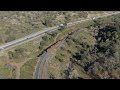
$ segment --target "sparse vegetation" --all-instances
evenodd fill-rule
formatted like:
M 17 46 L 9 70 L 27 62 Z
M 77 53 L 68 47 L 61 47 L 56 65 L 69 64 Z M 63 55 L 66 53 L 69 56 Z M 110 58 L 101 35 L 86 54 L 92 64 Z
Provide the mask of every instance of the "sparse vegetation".
M 93 29 L 97 28 L 98 32 L 98 36 L 94 37 L 92 35 L 89 31 L 81 31 L 69 36 L 65 41 L 62 47 L 58 48 L 57 52 L 55 56 L 51 62 L 48 62 L 53 66 L 49 66 L 49 78 L 53 79 L 57 78 L 72 79 L 81 79 L 94 77 L 95 78 L 119 78 L 119 57 L 120 51 L 119 53 L 119 48 L 120 40 L 119 42 L 120 34 L 119 26 L 120 24 L 119 20 L 119 15 L 116 15 L 114 18 L 114 16 L 85 23 L 80 24 L 67 28 L 65 28 L 62 32 L 59 30 L 52 32 L 48 33 L 44 36 L 43 37 L 19 46 L 9 49 L 6 51 L 1 53 L 0 59 L 0 78 L 4 79 L 7 78 L 13 79 L 16 78 L 17 73 L 16 72 L 17 68 L 13 65 L 16 63 L 18 64 L 22 62 L 27 61 L 22 67 L 21 65 L 20 74 L 20 78 L 23 79 L 30 79 L 32 78 L 36 63 L 37 63 L 38 57 L 37 57 L 40 53 L 54 42 L 54 39 L 59 40 L 71 33 L 68 33 L 75 30 L 79 30 L 80 28 Z M 51 27 L 63 23 L 81 20 L 89 17 L 96 14 L 103 14 L 104 12 L 77 11 L 43 11 L 6 11 L 0 11 L 0 44 L 6 43 L 19 38 L 27 35 L 41 30 L 45 27 Z M 96 55 L 97 61 L 95 58 L 94 54 L 94 49 L 96 49 Z M 97 46 L 96 46 L 92 43 L 97 42 Z M 74 64 L 72 65 L 74 66 L 69 66 L 70 63 Z M 100 29 L 101 26 L 103 30 Z M 113 31 L 110 30 L 115 30 Z
M 55 70 L 48 70 L 57 78 L 58 75 L 60 79 L 61 78 L 71 79 L 71 75 L 74 70 L 72 72 L 71 70 L 72 68 L 67 68 L 69 63 L 74 63 L 72 64 L 76 66 L 74 68 L 73 66 L 73 69 L 77 70 L 78 74 L 78 77 L 85 79 L 84 78 L 92 79 L 90 78 L 101 79 L 119 79 L 120 77 L 119 69 L 120 63 L 119 61 L 120 57 L 119 58 L 120 52 L 119 46 L 120 44 L 120 39 L 119 34 L 120 36 L 119 24 L 120 26 L 119 19 L 119 15 L 110 17 L 100 20 L 96 20 L 95 23 L 97 25 L 93 25 L 90 27 L 96 27 L 94 28 L 87 28 L 90 29 L 88 30 L 97 28 L 97 33 L 95 36 L 91 36 L 93 35 L 92 32 L 88 31 L 82 31 L 78 33 L 72 35 L 67 38 L 65 44 L 64 42 L 64 47 L 61 47 L 56 54 L 55 58 L 50 62 L 50 65 L 53 65 L 48 67 Z M 54 65 L 54 63 L 58 65 L 54 68 L 53 67 Z M 64 57 L 60 54 L 64 54 L 66 57 L 62 58 Z M 73 75 L 72 78 L 78 78 Z M 58 72 L 55 69 L 56 67 L 58 71 L 60 71 L 62 72 Z M 59 67 L 59 70 L 58 69 L 57 67 Z M 117 17 L 118 21 L 116 19 Z M 98 27 L 95 26 L 98 25 Z M 55 71 L 57 72 L 56 74 Z M 62 59 L 62 63 L 61 61 Z

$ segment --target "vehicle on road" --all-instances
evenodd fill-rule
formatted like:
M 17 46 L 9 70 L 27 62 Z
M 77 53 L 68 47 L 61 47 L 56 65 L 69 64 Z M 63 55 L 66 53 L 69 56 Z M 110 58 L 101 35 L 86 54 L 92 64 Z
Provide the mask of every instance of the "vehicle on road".
M 62 23 L 64 24 L 60 24 L 58 30 L 64 30 L 64 29 L 67 25 L 67 23 Z
M 95 20 L 97 18 L 93 17 L 92 19 Z

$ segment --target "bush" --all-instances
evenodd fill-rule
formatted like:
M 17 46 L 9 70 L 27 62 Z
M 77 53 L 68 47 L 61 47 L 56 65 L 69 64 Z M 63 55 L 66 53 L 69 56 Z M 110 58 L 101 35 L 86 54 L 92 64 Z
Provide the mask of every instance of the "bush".
M 51 40 L 50 39 L 52 38 L 48 35 L 46 35 L 41 38 L 45 41 Z
M 55 79 L 55 76 L 52 74 L 50 74 L 49 77 L 51 79 Z
M 41 38 L 45 41 L 48 41 L 50 39 L 46 36 L 44 36 Z
M 39 46 L 39 49 L 42 50 L 43 48 L 43 46 Z
M 58 61 L 63 62 L 63 57 L 62 59 L 61 55 L 57 55 L 59 56 L 55 56 L 55 57 Z
M 53 23 L 51 19 L 52 18 L 45 18 L 42 22 L 42 24 L 48 27 L 52 27 Z
M 10 51 L 8 53 L 10 59 L 14 58 L 13 57 L 13 53 L 14 52 Z
M 18 48 L 14 50 L 16 51 L 14 52 L 20 53 L 26 51 L 26 49 L 24 48 Z
M 13 55 L 13 59 L 18 59 L 20 56 L 20 54 L 14 52 Z
M 79 13 L 78 13 L 80 18 L 87 18 L 88 15 L 86 11 L 79 11 Z
M 59 32 L 55 32 L 55 31 L 49 34 L 50 35 L 53 37 L 55 37 L 58 33 Z
M 109 30 L 107 33 L 107 37 L 110 37 L 111 36 L 111 32 Z
M 46 46 L 47 43 L 45 41 L 41 41 L 40 44 L 42 46 Z
M 73 44 L 73 41 L 71 39 L 67 39 L 66 41 L 69 46 Z

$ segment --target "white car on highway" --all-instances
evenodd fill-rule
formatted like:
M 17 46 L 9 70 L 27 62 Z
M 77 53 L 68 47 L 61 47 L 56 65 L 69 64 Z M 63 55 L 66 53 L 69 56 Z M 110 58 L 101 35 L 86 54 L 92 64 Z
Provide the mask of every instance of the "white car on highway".
M 94 18 L 96 17 L 92 18 L 94 20 L 97 18 Z

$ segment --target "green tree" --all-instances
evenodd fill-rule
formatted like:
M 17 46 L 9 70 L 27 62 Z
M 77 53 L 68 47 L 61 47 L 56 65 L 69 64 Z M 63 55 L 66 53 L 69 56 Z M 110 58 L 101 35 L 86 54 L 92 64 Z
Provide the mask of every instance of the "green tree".
M 45 18 L 43 21 L 42 19 L 42 24 L 48 27 L 52 27 L 53 23 L 51 18 L 49 17 Z
M 120 29 L 118 24 L 116 24 L 116 29 L 118 33 L 120 33 Z
M 14 52 L 13 55 L 13 59 L 17 59 L 20 58 L 20 54 Z
M 111 36 L 111 32 L 109 30 L 107 33 L 107 37 L 110 37 Z
M 73 41 L 71 39 L 67 39 L 66 41 L 69 46 L 73 44 Z
M 99 43 L 100 47 L 106 47 L 106 43 L 104 42 L 103 41 L 103 40 Z
M 15 53 L 17 53 L 23 56 L 24 56 L 24 51 L 27 49 L 23 48 L 17 48 L 16 50 L 15 48 Z
M 70 14 L 66 14 L 65 17 L 65 22 L 69 22 L 71 17 Z
M 42 46 L 46 46 L 47 42 L 46 44 L 46 41 L 41 41 L 40 44 Z
M 55 79 L 55 76 L 52 74 L 50 74 L 49 77 L 51 79 Z
M 115 39 L 119 39 L 117 38 L 119 37 L 117 33 L 114 34 Z
M 110 45 L 110 43 L 111 43 L 109 39 L 107 39 L 104 44 L 105 44 L 106 47 Z
M 86 58 L 86 54 L 84 53 L 80 55 L 80 59 L 83 60 Z
M 46 41 L 50 40 L 49 39 L 47 36 L 43 36 L 42 39 Z
M 42 50 L 43 48 L 43 46 L 39 46 L 39 49 Z

